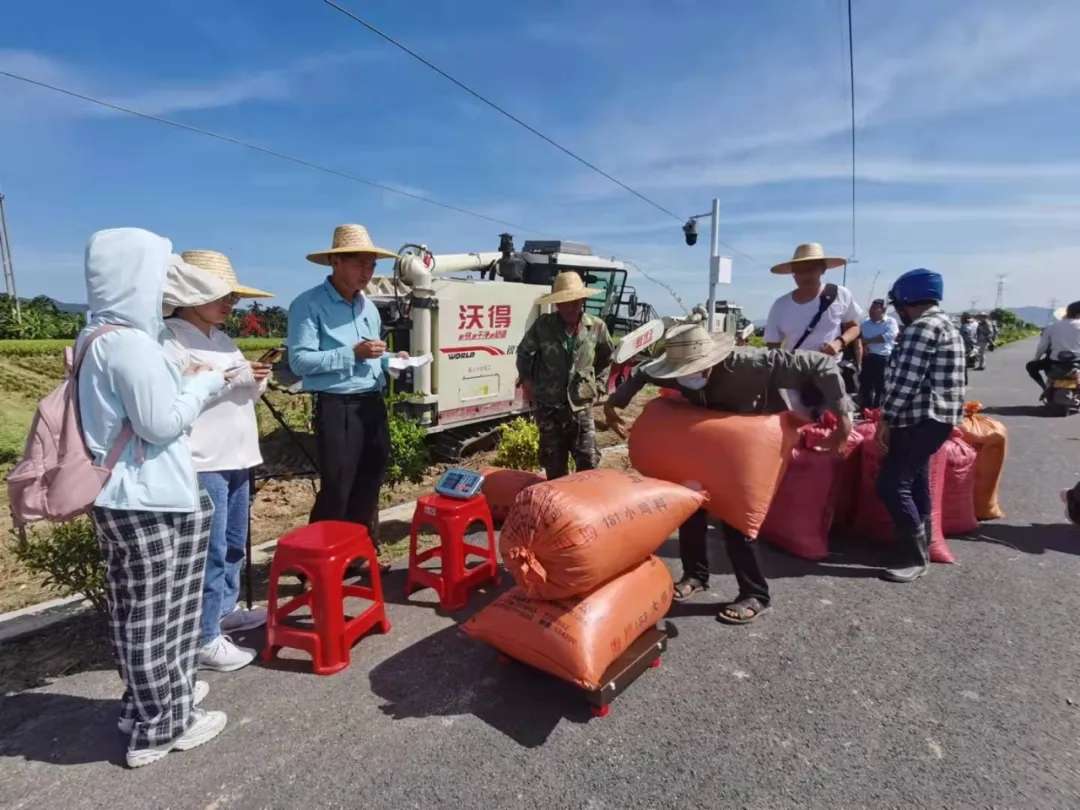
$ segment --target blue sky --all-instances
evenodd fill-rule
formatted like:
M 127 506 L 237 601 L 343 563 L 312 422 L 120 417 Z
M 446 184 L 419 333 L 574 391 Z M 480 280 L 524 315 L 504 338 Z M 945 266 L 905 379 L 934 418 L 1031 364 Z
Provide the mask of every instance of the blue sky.
M 846 0 L 602 2 L 347 2 L 348 6 L 541 129 L 682 216 L 707 210 L 713 195 L 721 200 L 721 238 L 738 248 L 733 286 L 720 292 L 759 318 L 791 282 L 766 272 L 802 241 L 821 241 L 831 254 L 851 255 Z M 527 226 L 516 234 L 585 240 L 602 253 L 632 259 L 673 286 L 688 305 L 705 299 L 708 239 L 689 249 L 678 224 L 520 129 L 318 0 L 119 0 L 88 4 L 6 3 L 0 13 L 0 68 L 257 143 Z M 857 241 L 848 284 L 863 302 L 906 268 L 925 265 L 944 272 L 949 307 L 992 306 L 997 273 L 1008 273 L 1006 304 L 1016 306 L 1080 299 L 1080 2 L 886 2 L 854 0 L 859 179 Z M 337 222 L 364 222 L 382 245 L 424 241 L 437 253 L 496 249 L 500 227 L 184 132 L 106 111 L 0 78 L 0 173 L 20 294 L 83 301 L 82 250 L 90 233 L 105 226 L 138 225 L 170 237 L 178 249 L 213 248 L 229 254 L 245 281 L 277 292 L 283 304 L 322 276 L 303 254 L 326 245 Z M 640 278 L 639 291 L 663 311 L 678 311 L 667 292 Z

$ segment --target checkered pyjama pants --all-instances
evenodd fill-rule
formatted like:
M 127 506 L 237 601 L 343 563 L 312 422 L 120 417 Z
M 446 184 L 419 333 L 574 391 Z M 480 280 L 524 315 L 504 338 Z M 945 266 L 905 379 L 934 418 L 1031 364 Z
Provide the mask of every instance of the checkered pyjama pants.
M 91 516 L 106 565 L 111 641 L 125 689 L 121 702 L 121 718 L 135 720 L 129 747 L 138 749 L 166 744 L 181 736 L 190 725 L 199 633 L 203 578 L 213 506 L 204 490 L 194 513 L 169 513 L 95 508 Z

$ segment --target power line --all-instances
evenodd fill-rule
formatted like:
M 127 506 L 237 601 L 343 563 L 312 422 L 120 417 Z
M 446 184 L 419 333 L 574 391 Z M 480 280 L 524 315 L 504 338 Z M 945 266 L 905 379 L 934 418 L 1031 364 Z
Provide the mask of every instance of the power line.
M 0 71 L 1 76 L 32 85 L 116 111 L 222 141 L 322 172 L 452 211 L 471 216 L 493 223 L 532 233 L 544 233 L 533 228 L 503 220 L 429 197 L 355 175 L 236 138 L 106 101 L 24 76 L 6 71 Z
M 333 0 L 323 0 L 324 4 L 328 5 L 361 25 L 373 33 L 404 52 L 482 103 L 491 108 L 578 162 L 612 182 L 651 206 L 680 222 L 684 221 L 684 218 L 620 180 L 534 127 L 514 114 L 447 72 L 414 50 Z M 736 254 L 741 256 L 752 262 L 757 261 L 753 256 L 721 240 L 720 243 Z
M 851 116 L 851 258 L 856 257 L 856 134 L 855 91 L 853 45 L 853 29 L 852 0 L 847 0 L 848 45 L 849 57 L 850 98 Z
M 361 177 L 233 137 L 140 111 L 7 71 L 0 71 L 1 76 L 84 101 L 101 107 L 211 138 L 245 148 L 308 168 L 356 182 L 442 208 L 528 233 L 542 234 L 546 231 L 492 217 L 478 212 Z M 627 260 L 645 278 L 667 291 L 685 312 L 686 306 L 673 288 L 649 274 L 632 262 Z
M 669 209 L 630 186 L 545 134 L 506 109 L 439 67 L 418 53 L 367 21 L 332 0 L 323 0 L 323 2 L 366 28 L 392 45 L 398 48 L 458 87 L 482 103 L 488 106 L 573 159 L 617 185 L 646 203 L 680 222 L 685 219 Z

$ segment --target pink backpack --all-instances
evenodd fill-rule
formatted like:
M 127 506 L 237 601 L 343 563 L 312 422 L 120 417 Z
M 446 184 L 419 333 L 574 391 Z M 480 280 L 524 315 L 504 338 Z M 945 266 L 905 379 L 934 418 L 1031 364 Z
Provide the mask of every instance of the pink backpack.
M 87 351 L 94 340 L 106 333 L 124 328 L 116 325 L 104 325 L 88 335 L 77 357 L 69 346 L 65 351 L 66 378 L 40 401 L 31 425 L 22 459 L 11 471 L 7 478 L 8 493 L 14 525 L 18 528 L 40 520 L 63 522 L 89 511 L 108 479 L 121 454 L 134 435 L 130 423 L 125 422 L 106 459 L 104 466 L 96 466 L 85 442 L 80 423 L 78 399 L 78 374 Z

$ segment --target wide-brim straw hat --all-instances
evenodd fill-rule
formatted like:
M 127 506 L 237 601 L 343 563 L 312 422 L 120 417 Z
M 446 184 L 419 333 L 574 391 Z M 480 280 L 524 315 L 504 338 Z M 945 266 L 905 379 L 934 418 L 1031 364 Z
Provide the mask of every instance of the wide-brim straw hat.
M 698 323 L 674 327 L 665 338 L 665 351 L 659 358 L 642 366 L 643 373 L 657 379 L 666 379 L 691 375 L 713 367 L 728 357 L 735 350 L 735 337 L 725 333 L 710 335 L 707 329 Z
M 214 302 L 228 296 L 231 291 L 230 285 L 222 278 L 184 260 L 180 255 L 172 254 L 169 258 L 162 298 L 162 312 L 164 317 L 171 317 L 179 307 L 195 307 Z
M 254 288 L 240 283 L 228 257 L 219 252 L 210 250 L 191 250 L 182 252 L 181 257 L 186 263 L 193 265 L 222 280 L 229 285 L 231 293 L 243 298 L 265 298 L 274 297 L 273 293 Z
M 334 254 L 361 253 L 373 255 L 377 258 L 397 258 L 397 253 L 377 246 L 373 242 L 365 226 L 354 224 L 344 224 L 336 227 L 333 234 L 332 245 L 329 249 L 309 254 L 306 258 L 311 262 L 326 266 L 330 266 L 330 256 Z
M 564 271 L 557 275 L 552 287 L 552 292 L 539 298 L 538 303 L 542 305 L 565 303 L 595 296 L 601 294 L 601 290 L 587 288 L 579 274 L 574 271 Z
M 847 263 L 846 259 L 839 257 L 826 256 L 822 245 L 818 243 L 806 243 L 798 246 L 795 250 L 792 259 L 773 266 L 770 271 L 775 274 L 792 274 L 800 264 L 812 262 L 824 262 L 826 270 L 842 266 Z

